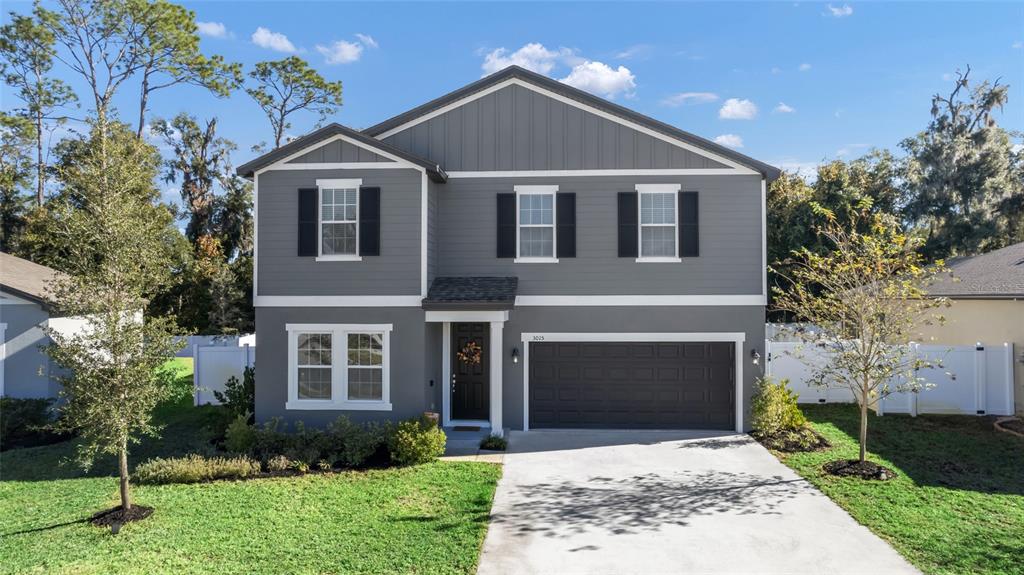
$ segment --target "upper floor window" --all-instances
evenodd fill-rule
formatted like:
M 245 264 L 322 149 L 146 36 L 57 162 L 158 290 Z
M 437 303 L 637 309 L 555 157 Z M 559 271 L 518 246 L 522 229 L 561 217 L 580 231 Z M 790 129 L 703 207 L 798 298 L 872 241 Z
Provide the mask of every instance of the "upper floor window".
M 639 204 L 639 241 L 640 247 L 639 256 L 641 260 L 654 261 L 675 261 L 678 257 L 678 234 L 677 230 L 678 212 L 677 200 L 679 185 L 637 185 Z
M 558 186 L 515 186 L 517 205 L 517 262 L 556 262 L 556 207 L 555 196 Z
M 362 180 L 317 180 L 320 192 L 319 235 L 320 255 L 339 259 L 358 258 L 359 216 L 359 188 Z

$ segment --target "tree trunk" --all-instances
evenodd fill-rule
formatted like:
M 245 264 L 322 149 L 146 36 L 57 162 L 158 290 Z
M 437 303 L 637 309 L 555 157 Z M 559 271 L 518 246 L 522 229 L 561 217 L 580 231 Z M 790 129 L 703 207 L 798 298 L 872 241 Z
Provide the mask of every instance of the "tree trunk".
M 143 80 L 142 89 L 140 99 L 140 103 L 137 138 L 142 140 L 146 108 L 148 104 L 148 74 Z
M 37 173 L 37 206 L 42 207 L 44 200 L 44 173 L 45 169 L 43 157 L 42 113 L 41 109 L 36 111 L 36 121 Z
M 125 441 L 122 445 L 119 455 L 120 487 L 120 493 L 122 509 L 126 511 L 130 510 L 132 505 L 129 481 L 127 455 L 127 446 Z
M 859 458 L 861 462 L 865 462 L 866 456 L 867 430 L 868 414 L 868 408 L 867 397 L 866 393 L 861 402 L 860 427 L 860 441 Z

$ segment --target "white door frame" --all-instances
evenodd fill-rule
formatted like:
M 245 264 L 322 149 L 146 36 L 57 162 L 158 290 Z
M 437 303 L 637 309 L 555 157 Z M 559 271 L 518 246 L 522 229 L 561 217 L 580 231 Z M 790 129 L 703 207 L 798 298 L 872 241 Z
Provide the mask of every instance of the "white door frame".
M 502 380 L 503 370 L 503 328 L 509 316 L 509 311 L 486 311 L 455 310 L 451 311 L 426 311 L 426 322 L 442 323 L 442 382 L 444 389 L 442 396 L 442 424 L 447 427 L 460 425 L 490 427 L 492 435 L 503 435 L 503 424 L 502 420 L 503 408 L 502 396 L 503 384 Z M 489 420 L 457 420 L 451 418 L 451 381 L 452 377 L 451 354 L 451 323 L 487 323 L 490 327 L 488 347 L 490 363 L 489 384 Z
M 733 342 L 735 346 L 735 431 L 743 433 L 743 352 L 746 334 L 741 332 L 637 333 L 607 333 L 522 333 L 523 351 L 523 429 L 529 431 L 529 351 L 531 343 L 548 342 Z

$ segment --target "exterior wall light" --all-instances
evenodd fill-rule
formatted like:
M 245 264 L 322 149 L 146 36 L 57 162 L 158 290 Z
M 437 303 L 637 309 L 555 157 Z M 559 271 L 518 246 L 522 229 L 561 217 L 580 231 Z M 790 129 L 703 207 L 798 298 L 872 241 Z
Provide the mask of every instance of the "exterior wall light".
M 761 357 L 759 353 L 756 349 L 751 349 L 750 357 L 753 364 L 754 365 L 759 365 L 760 357 Z
M 517 347 L 514 347 L 511 356 L 513 364 L 517 364 L 519 360 L 519 351 Z

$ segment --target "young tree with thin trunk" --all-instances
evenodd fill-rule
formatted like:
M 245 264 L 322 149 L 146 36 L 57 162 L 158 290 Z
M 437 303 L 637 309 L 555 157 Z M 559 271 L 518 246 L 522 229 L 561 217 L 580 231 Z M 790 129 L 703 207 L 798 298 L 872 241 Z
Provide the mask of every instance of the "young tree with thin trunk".
M 917 251 L 921 241 L 903 233 L 890 216 L 870 213 L 870 200 L 865 200 L 846 222 L 838 220 L 834 213 L 820 206 L 814 206 L 825 223 L 816 229 L 828 250 L 820 254 L 803 247 L 795 251 L 787 264 L 788 290 L 776 290 L 775 307 L 791 314 L 799 322 L 815 325 L 813 332 L 797 331 L 801 338 L 826 350 L 826 359 L 807 363 L 812 372 L 809 382 L 817 386 L 849 389 L 857 400 L 860 410 L 860 461 L 866 461 L 868 411 L 888 395 L 897 392 L 918 392 L 935 382 L 927 382 L 919 376 L 919 370 L 937 364 L 927 358 L 918 356 L 909 344 L 919 338 L 919 326 L 945 321 L 937 310 L 948 305 L 946 299 L 929 297 L 927 289 L 937 275 L 945 271 L 941 261 L 927 267 Z
M 75 101 L 76 97 L 70 87 L 61 80 L 47 77 L 53 63 L 55 38 L 43 20 L 48 14 L 37 10 L 37 15 L 29 16 L 10 13 L 10 23 L 0 27 L 0 57 L 4 62 L 0 64 L 6 84 L 14 89 L 14 93 L 24 104 L 24 109 L 19 112 L 34 123 L 36 159 L 36 200 L 38 206 L 42 206 L 44 199 L 46 161 L 44 153 L 44 123 L 51 120 L 64 120 L 53 116 L 57 110 Z
M 291 56 L 282 60 L 276 61 L 259 62 L 249 74 L 254 83 L 245 90 L 256 102 L 264 112 L 270 122 L 274 137 L 274 148 L 280 147 L 286 130 L 291 127 L 289 117 L 296 112 L 303 111 L 318 113 L 320 124 L 342 105 L 342 81 L 328 82 L 302 59 L 296 56 Z
M 100 453 L 118 457 L 122 513 L 132 509 L 128 464 L 130 449 L 144 435 L 156 435 L 159 429 L 152 423 L 152 409 L 175 394 L 165 370 L 159 370 L 181 346 L 175 342 L 176 327 L 173 318 L 145 314 L 149 299 L 169 281 L 172 267 L 166 236 L 179 233 L 173 228 L 173 216 L 165 205 L 159 203 L 159 191 L 152 185 L 161 159 L 153 147 L 139 140 L 125 124 L 95 125 L 74 162 L 61 164 L 56 177 L 64 193 L 49 202 L 48 236 L 70 254 L 63 274 L 51 289 L 54 305 L 67 315 L 84 318 L 85 328 L 72 334 L 50 327 L 46 331 L 52 342 L 45 350 L 66 372 L 58 378 L 64 389 L 58 428 L 77 431 L 82 439 L 79 451 L 81 462 L 88 467 Z

